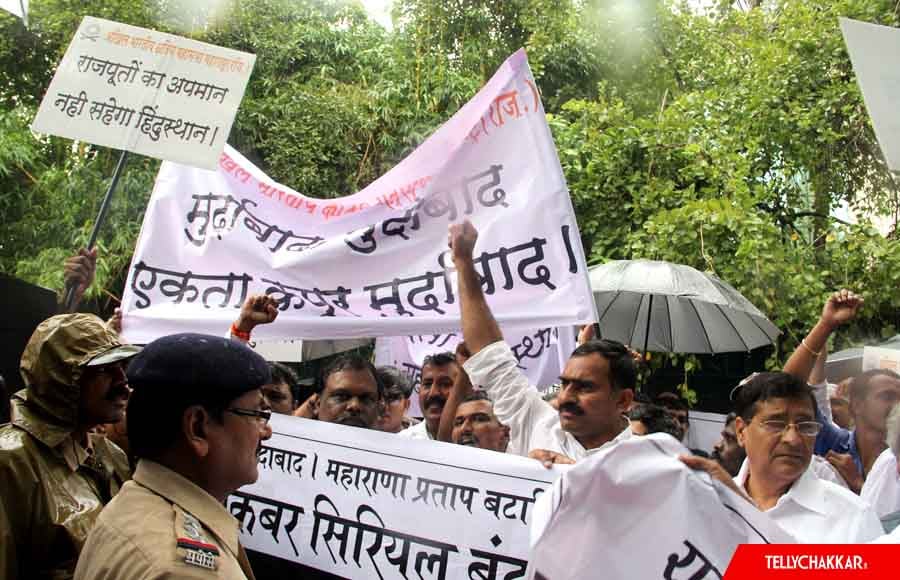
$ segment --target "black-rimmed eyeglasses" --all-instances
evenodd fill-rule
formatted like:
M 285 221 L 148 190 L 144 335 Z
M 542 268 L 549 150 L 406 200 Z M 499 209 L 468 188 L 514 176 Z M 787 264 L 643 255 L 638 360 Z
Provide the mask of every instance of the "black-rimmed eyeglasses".
M 267 424 L 271 418 L 273 412 L 266 410 L 259 410 L 236 408 L 228 408 L 224 410 L 240 416 L 253 417 L 259 420 L 264 424 Z

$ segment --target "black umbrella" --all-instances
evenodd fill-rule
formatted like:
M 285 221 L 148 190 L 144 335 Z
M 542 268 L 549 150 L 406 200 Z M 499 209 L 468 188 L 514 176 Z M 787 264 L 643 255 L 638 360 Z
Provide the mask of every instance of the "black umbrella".
M 714 353 L 748 351 L 774 342 L 781 332 L 757 308 L 732 287 L 718 278 L 687 266 L 660 261 L 640 260 L 610 261 L 590 269 L 589 276 L 599 315 L 601 335 L 634 346 L 643 345 L 645 351 L 684 353 Z

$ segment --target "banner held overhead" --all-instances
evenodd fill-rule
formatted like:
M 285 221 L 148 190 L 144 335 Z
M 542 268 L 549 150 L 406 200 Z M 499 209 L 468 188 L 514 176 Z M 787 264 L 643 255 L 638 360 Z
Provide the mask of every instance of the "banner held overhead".
M 470 219 L 480 232 L 475 252 L 476 267 L 499 323 L 510 328 L 536 328 L 592 322 L 594 308 L 575 216 L 544 112 L 523 50 L 509 58 L 481 91 L 423 144 L 389 172 L 358 193 L 339 199 L 313 199 L 277 183 L 227 145 L 214 173 L 165 162 L 160 169 L 131 266 L 123 302 L 123 332 L 129 341 L 140 343 L 177 331 L 224 332 L 247 296 L 262 292 L 274 296 L 281 312 L 276 323 L 258 328 L 254 337 L 323 339 L 431 334 L 457 331 L 460 324 L 455 272 L 447 248 L 447 227 L 452 223 Z

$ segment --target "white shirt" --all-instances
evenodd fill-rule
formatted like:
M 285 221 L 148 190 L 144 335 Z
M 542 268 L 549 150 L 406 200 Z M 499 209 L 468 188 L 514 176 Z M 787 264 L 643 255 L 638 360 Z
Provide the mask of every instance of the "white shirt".
M 889 447 L 881 453 L 873 464 L 861 490 L 860 497 L 872 505 L 879 518 L 900 510 L 900 476 L 897 471 L 897 459 Z
M 528 379 L 517 367 L 517 361 L 509 347 L 504 341 L 498 341 L 483 348 L 464 363 L 464 368 L 474 386 L 484 389 L 492 401 L 494 413 L 499 421 L 510 428 L 510 449 L 523 456 L 536 449 L 544 449 L 560 453 L 577 461 L 602 448 L 587 450 L 572 435 L 561 428 L 557 410 L 544 401 L 538 391 L 530 385 Z M 631 433 L 626 424 L 625 432 Z
M 778 500 L 775 506 L 764 512 L 801 543 L 865 543 L 884 535 L 880 521 L 871 506 L 850 491 L 835 484 L 817 478 L 811 464 L 796 482 Z M 744 490 L 749 471 L 749 462 L 746 458 L 738 474 L 734 479 L 735 483 Z
M 530 544 L 533 548 L 549 523 L 554 513 L 559 507 L 562 496 L 562 477 L 558 477 L 551 486 L 546 489 L 537 499 L 532 510 L 530 529 Z M 594 449 L 588 451 L 589 455 L 609 448 L 622 441 L 630 439 L 635 436 L 628 426 L 613 439 Z
M 876 544 L 900 544 L 900 526 L 897 526 L 891 533 L 883 535 L 869 543 Z
M 424 420 L 397 433 L 398 436 L 414 439 L 419 439 L 428 440 L 433 438 L 428 431 L 426 422 Z
M 820 479 L 834 483 L 849 490 L 849 486 L 842 476 L 833 465 L 824 458 L 817 455 L 812 455 L 811 466 L 816 476 Z

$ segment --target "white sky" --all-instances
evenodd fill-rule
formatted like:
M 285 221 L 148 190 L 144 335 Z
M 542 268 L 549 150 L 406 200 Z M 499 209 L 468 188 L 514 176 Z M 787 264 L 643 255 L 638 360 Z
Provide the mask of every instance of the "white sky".
M 389 30 L 392 28 L 391 16 L 390 15 L 392 4 L 392 0 L 360 0 L 366 10 L 371 18 Z

